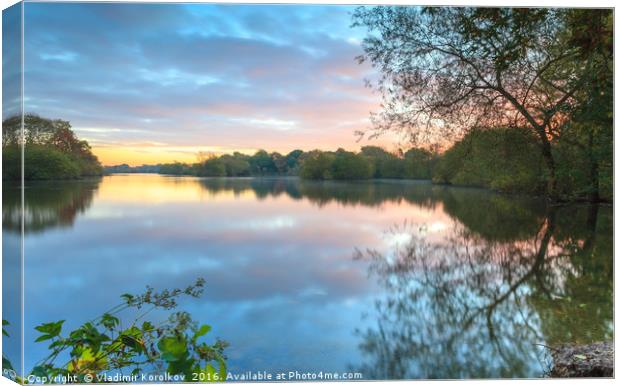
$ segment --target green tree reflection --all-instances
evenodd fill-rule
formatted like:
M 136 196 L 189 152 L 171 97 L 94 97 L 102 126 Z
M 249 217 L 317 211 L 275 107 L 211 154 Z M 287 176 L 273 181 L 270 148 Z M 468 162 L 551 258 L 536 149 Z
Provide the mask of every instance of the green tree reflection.
M 510 241 L 505 228 L 484 235 L 461 224 L 456 226 L 449 237 L 439 242 L 429 240 L 424 234 L 423 228 L 409 225 L 395 226 L 389 232 L 408 235 L 408 240 L 384 251 L 374 249 L 358 250 L 354 258 L 369 262 L 369 273 L 386 289 L 386 295 L 376 300 L 375 307 L 376 320 L 365 330 L 357 331 L 361 338 L 360 349 L 367 361 L 358 369 L 368 377 L 377 379 L 522 377 L 541 376 L 548 359 L 544 346 L 565 342 L 579 342 L 611 339 L 613 332 L 610 216 L 598 216 L 598 207 L 556 209 L 550 206 L 538 222 L 538 229 L 526 239 L 524 232 L 516 232 Z M 578 224 L 585 210 L 586 219 Z
M 45 182 L 31 182 L 26 185 L 24 191 L 24 229 L 26 233 L 43 231 L 50 228 L 59 227 L 68 227 L 72 226 L 77 216 L 85 212 L 90 206 L 101 181 L 100 177 L 82 180 L 70 181 L 59 181 L 52 184 Z M 3 189 L 3 230 L 16 233 L 21 232 L 20 216 L 21 212 L 21 194 L 19 186 L 7 184 Z

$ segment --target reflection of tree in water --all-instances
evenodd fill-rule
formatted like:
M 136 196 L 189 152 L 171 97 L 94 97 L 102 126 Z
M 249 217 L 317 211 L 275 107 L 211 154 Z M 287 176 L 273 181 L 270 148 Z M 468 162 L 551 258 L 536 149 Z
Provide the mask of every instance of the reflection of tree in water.
M 56 181 L 52 184 L 48 182 L 34 182 L 27 184 L 24 193 L 24 229 L 26 233 L 43 231 L 49 228 L 72 226 L 78 214 L 84 213 L 87 208 L 92 204 L 92 200 L 101 180 L 96 178 L 87 180 L 67 181 Z M 19 186 L 10 186 L 6 183 L 3 193 L 3 229 L 13 232 L 20 232 L 21 199 Z
M 553 237 L 568 255 L 571 263 L 570 268 L 563 271 L 562 276 L 564 281 L 563 292 L 537 291 L 528 299 L 532 307 L 536 309 L 541 318 L 541 329 L 549 345 L 568 342 L 587 343 L 613 339 L 613 223 L 611 207 L 599 207 L 594 205 L 577 208 L 563 208 L 558 212 L 557 230 Z
M 202 188 L 212 193 L 231 191 L 236 194 L 240 194 L 246 191 L 253 191 L 258 198 L 275 197 L 285 195 L 295 200 L 306 199 L 320 207 L 333 203 L 349 206 L 361 205 L 366 206 L 379 206 L 386 202 L 408 202 L 427 207 L 433 207 L 437 200 L 436 187 L 427 182 L 405 181 L 394 180 L 390 181 L 308 181 L 295 178 L 205 178 L 198 180 Z
M 362 338 L 360 349 L 369 360 L 359 369 L 369 378 L 451 378 L 540 376 L 544 348 L 538 344 L 555 344 L 564 341 L 609 339 L 612 335 L 612 279 L 604 269 L 611 267 L 611 232 L 600 223 L 612 223 L 606 219 L 576 225 L 568 219 L 576 220 L 583 209 L 551 209 L 541 217 L 536 231 L 526 239 L 523 232 L 516 233 L 513 240 L 508 240 L 505 229 L 498 229 L 499 235 L 483 235 L 462 225 L 457 225 L 449 237 L 440 242 L 432 242 L 410 227 L 395 227 L 389 232 L 400 236 L 392 238 L 407 241 L 396 245 L 386 252 L 375 250 L 357 251 L 356 258 L 368 261 L 370 276 L 375 276 L 386 291 L 375 303 L 377 321 L 375 325 L 359 333 Z M 602 234 L 610 238 L 590 248 L 588 235 Z M 590 308 L 595 312 L 588 317 L 575 316 L 576 310 Z M 589 297 L 587 303 L 576 303 L 574 296 Z M 568 308 L 558 310 L 560 303 Z M 571 319 L 573 323 L 565 324 L 565 319 Z
M 235 178 L 225 177 L 223 178 L 202 178 L 197 180 L 201 187 L 210 193 L 215 194 L 222 192 L 232 192 L 236 195 L 249 191 L 253 191 L 259 199 L 270 197 L 276 197 L 284 194 L 296 198 L 300 198 L 297 185 L 296 180 L 292 178 L 249 178 L 245 177 Z

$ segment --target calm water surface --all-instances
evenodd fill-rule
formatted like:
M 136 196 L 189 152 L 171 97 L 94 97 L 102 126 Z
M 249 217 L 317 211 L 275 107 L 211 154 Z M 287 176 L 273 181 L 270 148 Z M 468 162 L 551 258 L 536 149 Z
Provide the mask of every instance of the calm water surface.
M 551 208 L 539 200 L 499 195 L 476 189 L 450 188 L 412 181 L 338 182 L 304 182 L 294 178 L 254 179 L 206 179 L 149 175 L 115 175 L 89 181 L 29 183 L 26 190 L 25 258 L 25 366 L 28 371 L 45 353 L 45 344 L 35 343 L 37 324 L 66 318 L 66 328 L 76 327 L 118 303 L 121 293 L 139 293 L 148 285 L 158 288 L 184 287 L 199 277 L 206 278 L 206 292 L 201 298 L 182 301 L 179 308 L 190 312 L 195 319 L 213 326 L 214 335 L 228 341 L 229 371 L 359 371 L 366 378 L 400 378 L 540 377 L 550 363 L 544 345 L 613 339 L 612 206 L 578 206 Z M 6 257 L 15 253 L 18 237 L 18 191 L 4 184 L 3 251 Z M 6 319 L 19 306 L 5 293 Z M 15 342 L 8 341 L 8 353 L 15 349 Z

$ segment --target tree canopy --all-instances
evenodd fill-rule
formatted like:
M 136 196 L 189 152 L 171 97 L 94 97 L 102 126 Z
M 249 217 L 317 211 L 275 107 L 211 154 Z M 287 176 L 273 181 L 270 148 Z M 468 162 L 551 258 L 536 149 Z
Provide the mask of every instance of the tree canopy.
M 79 139 L 71 128 L 70 122 L 59 119 L 50 119 L 41 117 L 35 114 L 24 114 L 23 119 L 23 134 L 22 130 L 22 116 L 15 116 L 5 119 L 2 124 L 3 136 L 2 140 L 3 152 L 3 179 L 21 179 L 22 173 L 21 169 L 22 145 L 24 149 L 23 155 L 24 167 L 23 174 L 25 179 L 76 178 L 86 176 L 102 175 L 103 170 L 96 156 L 92 153 L 91 148 L 87 141 Z
M 501 127 L 513 127 L 532 132 L 538 140 L 541 154 L 548 169 L 549 194 L 554 198 L 557 194 L 556 162 L 552 152 L 552 142 L 564 134 L 574 115 L 594 94 L 592 86 L 611 74 L 607 63 L 611 60 L 612 12 L 608 10 L 587 10 L 519 8 L 397 7 L 359 7 L 353 14 L 353 25 L 368 28 L 368 35 L 363 42 L 364 54 L 359 57 L 359 62 L 370 61 L 382 74 L 374 86 L 384 95 L 383 109 L 372 116 L 373 126 L 369 135 L 376 136 L 388 131 L 398 131 L 406 134 L 413 143 L 453 140 L 474 129 L 483 130 Z M 603 103 L 610 107 L 611 100 L 609 95 Z

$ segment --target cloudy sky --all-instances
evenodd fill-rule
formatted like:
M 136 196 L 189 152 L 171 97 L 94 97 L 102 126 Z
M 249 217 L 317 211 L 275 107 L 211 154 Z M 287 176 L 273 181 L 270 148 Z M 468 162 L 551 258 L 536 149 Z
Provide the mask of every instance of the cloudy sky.
M 295 149 L 357 149 L 370 141 L 357 142 L 354 132 L 369 126 L 369 113 L 378 109 L 380 97 L 365 87 L 364 79 L 375 76 L 369 65 L 358 65 L 355 57 L 361 53 L 360 42 L 366 31 L 350 28 L 352 7 L 283 5 L 279 6 L 181 4 L 59 4 L 25 3 L 25 110 L 47 117 L 69 120 L 80 137 L 88 140 L 104 164 L 128 163 L 137 164 L 176 160 L 194 161 L 198 151 L 229 152 L 233 151 L 252 152 L 257 148 L 285 152 Z M 393 147 L 394 139 L 385 138 L 375 143 Z

